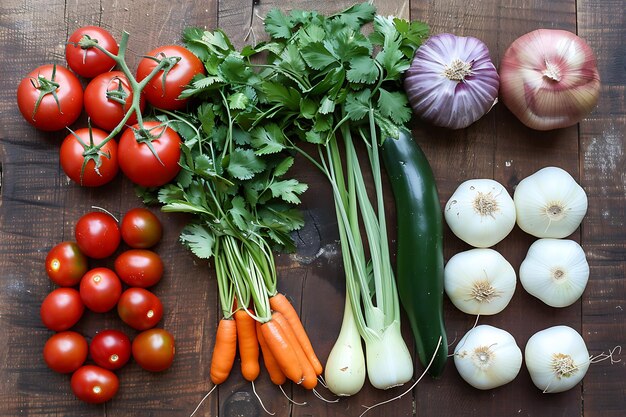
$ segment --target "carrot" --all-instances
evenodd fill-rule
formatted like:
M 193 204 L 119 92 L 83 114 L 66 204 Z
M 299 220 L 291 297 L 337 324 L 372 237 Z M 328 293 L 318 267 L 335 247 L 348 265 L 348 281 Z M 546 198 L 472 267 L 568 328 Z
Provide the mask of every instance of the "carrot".
M 302 386 L 307 389 L 313 389 L 317 384 L 317 375 L 313 367 L 301 346 L 300 345 L 294 332 L 287 320 L 280 312 L 277 311 L 272 314 L 272 320 L 276 321 L 283 329 L 286 335 L 288 341 L 293 347 L 296 353 L 297 359 L 302 369 L 303 375 L 303 379 L 301 383 Z
M 313 367 L 316 375 L 321 375 L 323 371 L 323 368 L 315 353 L 308 336 L 297 313 L 292 305 L 284 295 L 279 293 L 269 298 L 271 309 L 279 312 L 283 315 L 290 325 L 300 345 L 304 351 L 309 361 Z
M 260 372 L 259 360 L 259 344 L 256 333 L 255 319 L 250 316 L 245 310 L 239 309 L 234 313 L 237 331 L 237 336 L 239 351 L 241 362 L 241 371 L 244 378 L 249 381 L 254 381 L 258 376 Z
M 272 319 L 261 325 L 261 330 L 262 336 L 266 342 L 268 347 L 285 376 L 294 382 L 299 383 L 303 380 L 303 372 L 294 349 L 288 341 L 286 334 L 282 327 L 274 320 L 274 314 L 272 314 Z
M 235 360 L 237 343 L 237 328 L 235 320 L 231 319 L 223 319 L 219 322 L 216 334 L 216 338 L 211 361 L 210 376 L 213 383 L 217 385 L 225 381 L 229 375 Z
M 283 385 L 286 381 L 286 376 L 282 371 L 276 359 L 273 355 L 268 346 L 263 336 L 261 329 L 261 323 L 256 320 L 256 328 L 258 341 L 261 348 L 264 363 L 269 375 L 272 382 L 277 385 Z

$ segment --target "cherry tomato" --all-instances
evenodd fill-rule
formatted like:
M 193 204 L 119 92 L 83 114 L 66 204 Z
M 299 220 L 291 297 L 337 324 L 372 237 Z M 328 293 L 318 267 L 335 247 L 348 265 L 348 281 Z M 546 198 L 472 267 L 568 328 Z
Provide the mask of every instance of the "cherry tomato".
M 163 274 L 163 263 L 159 255 L 152 251 L 143 249 L 131 249 L 120 254 L 115 261 L 114 267 L 120 279 L 130 286 L 145 288 L 152 286 L 159 282 Z
M 100 150 L 93 154 L 86 157 L 85 152 L 89 152 L 89 148 L 91 144 L 96 145 L 100 144 L 108 136 L 105 131 L 95 128 L 81 128 L 66 136 L 60 148 L 60 162 L 63 170 L 69 178 L 80 185 L 85 186 L 92 187 L 104 185 L 114 179 L 119 169 L 118 160 L 118 146 L 114 139 L 109 140 Z M 77 138 L 77 135 L 87 147 L 83 146 Z M 99 161 L 100 165 L 98 168 L 96 160 Z
M 68 373 L 73 372 L 83 365 L 87 357 L 88 349 L 88 344 L 84 337 L 78 333 L 73 331 L 63 331 L 52 335 L 44 345 L 43 354 L 44 359 L 47 365 L 53 370 L 60 373 Z
M 115 370 L 120 368 L 126 364 L 130 358 L 131 354 L 131 343 L 129 337 L 123 332 L 116 330 L 105 330 L 96 334 L 93 338 L 89 347 L 89 352 L 91 357 L 97 365 L 110 370 Z
M 73 391 L 77 398 L 88 403 L 102 403 L 108 401 L 117 393 L 119 386 L 119 379 L 112 371 L 93 365 L 85 365 L 75 371 L 71 378 L 70 384 Z
M 175 178 L 181 168 L 179 164 L 181 139 L 175 131 L 155 121 L 144 122 L 144 126 L 154 138 L 150 142 L 158 157 L 158 159 L 146 143 L 142 140 L 137 141 L 134 129 L 138 129 L 137 125 L 125 130 L 120 139 L 119 146 L 119 164 L 122 171 L 132 182 L 144 187 L 155 187 L 163 185 Z
M 144 91 L 147 101 L 155 107 L 167 110 L 178 110 L 184 108 L 189 99 L 179 99 L 180 94 L 190 83 L 193 77 L 198 74 L 205 74 L 205 69 L 203 63 L 191 52 L 185 48 L 175 45 L 170 45 L 157 48 L 147 54 L 148 58 L 143 58 L 140 62 L 137 69 L 137 80 L 140 81 L 147 77 L 158 64 L 157 60 L 169 59 L 177 57 L 180 58 L 177 62 L 166 71 L 161 70 L 149 81 Z M 162 81 L 165 76 L 165 83 Z
M 82 300 L 86 307 L 95 312 L 101 313 L 109 311 L 117 304 L 122 292 L 122 284 L 115 272 L 108 268 L 100 267 L 88 271 L 83 277 L 80 283 L 80 295 Z
M 162 225 L 159 219 L 149 210 L 145 208 L 133 208 L 126 213 L 121 222 L 121 232 L 122 238 L 131 248 L 145 249 L 149 248 L 157 244 L 160 240 L 162 236 Z
M 168 369 L 171 365 L 174 359 L 175 353 L 175 342 L 173 336 L 167 331 L 163 329 L 151 329 L 142 332 L 135 337 L 132 344 L 132 353 L 135 360 L 143 369 L 154 372 L 158 372 Z
M 87 78 L 92 78 L 113 68 L 116 64 L 114 60 L 95 47 L 88 47 L 84 49 L 77 45 L 85 35 L 97 41 L 99 45 L 114 55 L 118 53 L 119 49 L 118 44 L 110 33 L 106 30 L 100 27 L 92 26 L 86 26 L 78 29 L 70 35 L 65 51 L 66 60 L 70 68 L 77 74 Z
M 87 256 L 96 259 L 103 259 L 113 254 L 118 247 L 121 240 L 121 236 L 117 222 L 111 215 L 103 212 L 89 212 L 81 217 L 76 224 L 75 229 L 75 238 L 78 245 L 82 252 Z
M 56 331 L 63 331 L 68 329 L 75 325 L 81 317 L 84 311 L 84 305 L 78 291 L 72 288 L 58 288 L 49 293 L 42 303 L 40 310 L 41 317 L 44 325 L 50 329 Z
M 52 248 L 48 253 L 45 260 L 46 270 L 51 280 L 59 286 L 70 287 L 78 284 L 83 276 L 88 270 L 88 261 L 75 242 L 61 242 Z
M 122 71 L 112 71 L 100 74 L 89 83 L 86 88 L 84 94 L 84 103 L 85 109 L 92 122 L 104 130 L 111 131 L 121 122 L 127 111 L 131 106 L 133 98 L 133 93 L 128 80 Z M 137 123 L 137 118 L 134 112 L 129 118 L 126 124 L 131 125 Z M 145 100 L 142 94 L 140 98 L 140 109 L 142 112 L 145 107 Z
M 17 101 L 18 107 L 24 119 L 37 128 L 46 131 L 53 131 L 63 129 L 76 121 L 82 112 L 83 100 L 83 88 L 78 78 L 65 67 L 50 64 L 38 67 L 20 82 L 17 91 Z M 41 102 L 37 104 L 41 96 Z
M 145 330 L 153 327 L 161 320 L 163 313 L 163 307 L 159 298 L 151 292 L 142 288 L 130 288 L 123 292 L 118 302 L 117 308 L 120 318 L 128 325 L 137 330 Z

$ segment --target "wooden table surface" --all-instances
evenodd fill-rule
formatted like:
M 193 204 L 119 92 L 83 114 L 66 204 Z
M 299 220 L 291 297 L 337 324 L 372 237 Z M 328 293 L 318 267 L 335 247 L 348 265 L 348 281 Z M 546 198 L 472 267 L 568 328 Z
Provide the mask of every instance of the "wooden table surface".
M 120 176 L 112 183 L 97 189 L 81 188 L 67 179 L 58 162 L 59 144 L 65 133 L 40 133 L 23 120 L 16 107 L 15 92 L 19 80 L 37 66 L 48 63 L 64 64 L 64 43 L 72 31 L 83 25 L 101 25 L 118 37 L 123 30 L 130 31 L 130 63 L 133 68 L 141 55 L 158 45 L 179 43 L 183 27 L 223 28 L 239 48 L 252 26 L 251 36 L 262 37 L 262 17 L 274 6 L 284 10 L 311 8 L 330 13 L 351 5 L 349 0 L 208 0 L 184 3 L 161 0 L 119 0 L 106 2 L 90 0 L 2 0 L 0 7 L 0 160 L 1 166 L 0 237 L 0 416 L 188 416 L 211 386 L 209 378 L 210 357 L 218 316 L 216 286 L 213 270 L 182 247 L 176 240 L 185 219 L 179 216 L 156 212 L 165 225 L 165 238 L 156 249 L 167 265 L 164 278 L 155 289 L 166 310 L 161 325 L 176 335 L 177 353 L 174 365 L 166 372 L 151 375 L 132 362 L 119 372 L 121 387 L 116 398 L 102 406 L 86 405 L 72 395 L 68 376 L 49 371 L 42 358 L 42 347 L 52 333 L 42 325 L 39 314 L 40 302 L 54 286 L 47 277 L 43 265 L 47 251 L 58 242 L 73 239 L 73 223 L 92 206 L 101 206 L 118 215 L 140 204 L 129 181 Z M 478 37 L 487 44 L 497 66 L 508 44 L 520 35 L 537 28 L 558 28 L 577 32 L 596 51 L 603 88 L 598 106 L 579 126 L 541 133 L 522 126 L 501 103 L 472 127 L 454 132 L 414 122 L 414 134 L 433 166 L 443 205 L 460 182 L 472 178 L 492 178 L 504 184 L 511 193 L 522 178 L 549 164 L 562 167 L 579 180 L 589 196 L 589 209 L 581 228 L 572 235 L 585 249 L 592 271 L 583 299 L 564 309 L 551 309 L 523 291 L 520 284 L 510 305 L 499 315 L 481 318 L 481 323 L 494 325 L 512 332 L 522 350 L 532 333 L 556 324 L 567 324 L 581 332 L 593 356 L 626 341 L 626 183 L 625 154 L 626 6 L 623 0 L 447 0 L 431 1 L 379 0 L 379 12 L 426 21 L 434 33 L 447 32 Z M 441 379 L 426 378 L 404 398 L 371 411 L 369 416 L 626 416 L 626 359 L 612 365 L 607 362 L 592 365 L 582 384 L 563 394 L 543 394 L 534 387 L 524 366 L 515 381 L 503 387 L 484 392 L 473 389 L 461 379 L 450 361 Z M 279 286 L 294 302 L 321 358 L 325 359 L 337 335 L 343 308 L 344 286 L 338 236 L 330 192 L 323 178 L 304 164 L 297 171 L 298 177 L 311 185 L 303 200 L 307 225 L 297 234 L 298 253 L 278 256 Z M 288 395 L 305 406 L 291 405 L 263 372 L 255 387 L 267 408 L 278 416 L 358 416 L 365 406 L 400 394 L 401 388 L 381 393 L 367 384 L 358 395 L 328 405 L 298 387 L 284 386 Z M 207 416 L 265 416 L 236 366 L 231 378 L 212 394 L 197 414 Z M 496 247 L 517 270 L 533 239 L 517 228 Z M 472 326 L 474 318 L 457 311 L 448 300 L 444 301 L 448 338 L 453 344 Z M 113 313 L 99 315 L 87 313 L 75 327 L 90 338 L 101 328 L 127 329 Z M 468 248 L 446 229 L 445 258 Z M 405 327 L 406 341 L 412 339 Z M 417 364 L 415 376 L 423 370 Z

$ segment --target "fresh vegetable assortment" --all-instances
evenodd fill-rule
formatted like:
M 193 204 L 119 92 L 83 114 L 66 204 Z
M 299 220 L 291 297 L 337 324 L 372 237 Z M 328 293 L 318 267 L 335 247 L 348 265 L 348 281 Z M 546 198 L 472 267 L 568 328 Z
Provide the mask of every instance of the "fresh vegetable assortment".
M 120 243 L 120 232 L 130 247 L 156 245 L 161 238 L 162 225 L 156 216 L 147 209 L 135 208 L 126 213 L 127 221 L 118 226 L 117 220 L 109 213 L 97 211 L 86 213 L 75 223 L 76 237 L 80 244 L 68 241 L 59 243 L 48 252 L 45 262 L 45 268 L 51 281 L 60 286 L 47 295 L 40 307 L 41 320 L 46 327 L 55 332 L 44 345 L 43 358 L 50 369 L 60 373 L 72 373 L 70 387 L 78 399 L 91 403 L 101 403 L 110 400 L 118 390 L 120 382 L 115 372 L 129 362 L 131 355 L 141 368 L 155 372 L 164 371 L 170 367 L 175 356 L 174 338 L 167 330 L 155 328 L 163 316 L 163 306 L 158 296 L 146 288 L 157 284 L 163 272 L 163 264 L 158 254 L 147 249 L 124 249 L 115 260 L 115 270 L 101 266 L 89 269 L 90 259 L 104 259 L 118 251 Z M 105 313 L 116 308 L 120 318 L 125 324 L 138 331 L 132 341 L 125 332 L 113 329 L 100 330 L 90 339 L 71 329 L 79 322 L 86 310 L 96 313 Z M 86 363 L 89 357 L 95 364 Z
M 504 187 L 491 179 L 471 179 L 460 185 L 442 210 L 433 173 L 424 154 L 409 133 L 413 114 L 435 125 L 461 130 L 475 122 L 496 104 L 498 96 L 525 125 L 542 130 L 575 124 L 595 106 L 600 85 L 592 51 L 581 39 L 564 31 L 537 30 L 513 42 L 497 71 L 484 42 L 443 33 L 429 37 L 426 24 L 377 15 L 374 6 L 363 2 L 329 17 L 313 11 L 270 11 L 263 21 L 268 41 L 236 50 L 224 32 L 187 28 L 183 34 L 184 46 L 166 45 L 146 53 L 134 73 L 125 61 L 129 33 L 124 33 L 119 44 L 105 29 L 89 26 L 70 35 L 66 50 L 67 66 L 45 65 L 33 71 L 18 85 L 18 107 L 26 120 L 40 130 L 70 130 L 60 146 L 60 164 L 67 176 L 80 186 L 95 187 L 111 182 L 120 170 L 134 184 L 145 203 L 158 203 L 164 212 L 187 213 L 189 220 L 179 238 L 199 259 L 213 260 L 221 311 L 211 358 L 210 380 L 217 386 L 229 377 L 239 351 L 242 378 L 253 383 L 260 374 L 260 358 L 276 386 L 289 381 L 314 391 L 323 373 L 326 387 L 339 396 L 357 394 L 368 376 L 372 386 L 384 389 L 404 384 L 413 378 L 414 362 L 400 331 L 401 305 L 410 323 L 420 363 L 433 377 L 441 377 L 448 355 L 443 306 L 444 291 L 455 306 L 467 314 L 486 315 L 502 312 L 514 295 L 517 272 L 492 246 L 505 239 L 515 225 L 537 237 L 519 271 L 523 288 L 552 307 L 567 307 L 582 295 L 590 272 L 580 245 L 566 239 L 580 224 L 588 206 L 585 192 L 565 170 L 549 166 L 520 181 L 512 198 Z M 44 265 L 56 288 L 43 300 L 40 311 L 43 325 L 56 332 L 45 344 L 43 356 L 51 370 L 72 374 L 70 386 L 80 400 L 95 403 L 109 401 L 121 384 L 115 373 L 132 358 L 144 369 L 158 373 L 171 367 L 175 352 L 173 335 L 156 327 L 164 315 L 161 299 L 150 289 L 163 277 L 163 261 L 151 248 L 162 238 L 162 225 L 150 210 L 136 207 L 118 221 L 105 212 L 89 212 L 76 223 L 75 242 L 62 242 L 50 250 Z M 303 226 L 303 217 L 297 207 L 308 186 L 289 175 L 297 155 L 322 172 L 332 190 L 345 272 L 346 296 L 341 330 L 327 360 L 319 359 L 295 309 L 279 288 L 273 250 L 296 251 L 292 233 Z M 504 330 L 482 324 L 469 330 L 451 354 L 461 377 L 477 389 L 491 389 L 513 381 L 521 368 L 522 354 L 513 336 Z M 559 392 L 577 385 L 591 361 L 581 336 L 562 325 L 539 333 L 527 342 L 525 358 L 533 382 L 545 392 Z M 132 340 L 123 332 L 107 328 L 90 340 L 71 330 L 86 310 L 101 313 L 115 309 L 122 322 L 140 332 Z M 397 270 L 392 267 L 384 200 L 383 171 L 388 175 L 396 205 L 398 223 Z M 455 235 L 474 248 L 453 256 L 443 267 L 443 218 Z M 116 256 L 114 266 L 89 269 L 89 259 L 107 259 L 117 252 L 122 241 L 131 248 Z M 544 354 L 554 332 L 560 342 L 547 369 Z M 523 62 L 528 47 L 540 50 L 541 64 Z M 89 116 L 88 127 L 69 129 L 83 111 Z M 373 188 L 368 188 L 362 172 L 372 174 Z M 73 72 L 90 80 L 85 90 Z M 370 34 L 362 29 L 372 23 Z

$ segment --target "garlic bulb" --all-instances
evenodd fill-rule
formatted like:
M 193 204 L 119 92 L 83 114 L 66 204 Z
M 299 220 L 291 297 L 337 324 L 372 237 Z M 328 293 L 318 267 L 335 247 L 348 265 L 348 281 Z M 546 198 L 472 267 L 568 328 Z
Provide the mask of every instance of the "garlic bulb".
M 513 42 L 503 56 L 500 66 L 501 87 L 500 94 L 503 102 L 520 121 L 529 127 L 539 130 L 547 130 L 565 127 L 575 124 L 588 114 L 595 106 L 598 100 L 600 91 L 600 79 L 594 54 L 591 48 L 579 37 L 569 31 L 550 29 L 538 29 L 522 36 Z
M 513 200 L 505 188 L 495 180 L 489 179 L 473 179 L 466 181 L 459 185 L 446 204 L 444 214 L 447 224 L 455 235 L 472 246 L 483 248 L 495 245 L 510 233 L 514 226 L 516 219 L 515 206 Z
M 586 213 L 588 204 L 586 193 L 568 172 L 558 167 L 546 167 L 523 179 L 517 186 L 514 193 L 514 201 L 516 209 L 517 223 L 522 230 L 536 237 L 543 238 L 563 238 L 572 234 L 580 224 Z
M 514 293 L 516 284 L 516 276 L 515 271 L 509 262 L 500 254 L 496 251 L 491 249 L 473 249 L 454 255 L 447 263 L 444 270 L 444 287 L 446 293 L 454 305 L 460 310 L 468 314 L 483 315 L 491 315 L 499 313 L 508 305 Z
M 539 239 L 530 246 L 526 257 L 520 267 L 519 275 L 522 286 L 527 292 L 536 297 L 548 305 L 554 307 L 565 307 L 570 305 L 580 298 L 586 286 L 589 275 L 589 268 L 584 251 L 578 243 L 572 240 L 550 239 Z
M 506 331 L 489 325 L 479 325 L 467 332 L 458 344 L 454 352 L 454 363 L 459 373 L 464 380 L 474 387 L 483 390 L 495 388 L 511 382 L 518 374 L 521 368 L 522 360 L 522 353 L 513 336 Z
M 545 393 L 557 393 L 571 389 L 580 382 L 586 373 L 590 364 L 590 357 L 585 342 L 579 333 L 570 327 L 561 325 L 549 328 L 538 332 L 529 339 L 526 346 L 524 355 L 527 368 L 534 384 Z

